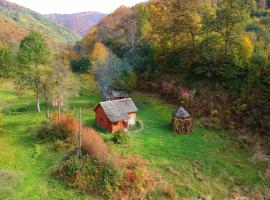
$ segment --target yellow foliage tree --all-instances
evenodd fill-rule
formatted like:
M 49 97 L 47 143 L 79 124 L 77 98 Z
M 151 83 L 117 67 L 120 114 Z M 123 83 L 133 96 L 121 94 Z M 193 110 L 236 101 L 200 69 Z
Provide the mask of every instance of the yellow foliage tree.
M 241 55 L 241 57 L 245 60 L 246 60 L 250 59 L 253 53 L 254 49 L 254 47 L 250 38 L 248 35 L 244 35 L 242 39 L 242 47 L 240 51 Z
M 101 63 L 103 63 L 108 57 L 110 52 L 108 48 L 102 43 L 101 42 L 97 42 L 94 46 L 94 47 L 90 55 L 91 59 L 92 63 L 93 61 L 94 67 L 94 68 Z

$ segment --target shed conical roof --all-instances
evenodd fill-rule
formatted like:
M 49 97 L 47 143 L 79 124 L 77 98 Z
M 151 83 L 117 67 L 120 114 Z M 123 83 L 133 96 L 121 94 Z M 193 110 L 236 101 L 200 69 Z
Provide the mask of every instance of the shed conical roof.
M 182 107 L 180 107 L 176 109 L 177 110 L 172 113 L 172 114 L 174 117 L 185 118 L 191 117 L 191 115 Z

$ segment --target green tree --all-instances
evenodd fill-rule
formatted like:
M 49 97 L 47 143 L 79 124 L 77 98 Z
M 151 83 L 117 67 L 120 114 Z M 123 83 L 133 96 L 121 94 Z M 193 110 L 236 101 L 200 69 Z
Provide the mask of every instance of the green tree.
M 44 65 L 48 64 L 51 52 L 42 35 L 36 32 L 32 32 L 22 40 L 20 44 L 18 55 L 18 59 L 23 69 L 21 69 L 22 75 L 23 77 L 29 85 L 33 87 L 36 95 L 36 106 L 37 112 L 40 112 L 40 98 L 41 94 L 40 89 L 41 91 L 40 74 L 40 65 Z
M 125 61 L 119 60 L 119 68 L 120 70 L 119 75 L 114 78 L 113 83 L 112 85 L 114 89 L 123 90 L 129 92 L 130 92 L 135 88 L 137 81 L 137 76 L 133 70 L 132 66 L 131 66 Z
M 55 86 L 55 82 L 53 78 L 54 76 L 55 71 L 54 70 L 51 66 L 47 65 L 39 65 L 40 78 L 41 90 L 45 101 L 46 117 L 48 120 L 50 116 L 49 112 L 50 102 L 49 103 L 50 97 L 51 97 Z
M 13 54 L 11 49 L 6 47 L 1 47 L 0 45 L 0 77 L 9 77 L 11 74 L 14 68 L 14 65 L 16 64 L 15 60 L 16 62 L 15 56 Z
M 84 73 L 89 71 L 92 64 L 91 63 L 89 59 L 85 57 L 81 57 L 80 59 L 76 60 L 72 60 L 70 63 L 71 67 L 74 73 L 75 72 Z
M 219 0 L 217 4 L 216 19 L 216 29 L 217 31 L 220 35 L 223 41 L 224 53 L 224 58 L 226 59 L 230 53 L 234 53 L 233 52 L 241 43 L 241 36 L 244 30 L 246 24 L 250 18 L 250 12 L 249 7 L 245 2 L 244 0 Z

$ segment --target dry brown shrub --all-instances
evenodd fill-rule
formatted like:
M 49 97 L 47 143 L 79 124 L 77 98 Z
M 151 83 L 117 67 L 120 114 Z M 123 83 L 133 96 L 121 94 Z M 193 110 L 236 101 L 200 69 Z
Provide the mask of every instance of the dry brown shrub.
M 73 135 L 76 135 L 78 131 L 79 125 L 79 120 L 75 120 L 72 116 L 71 114 L 63 115 L 65 114 L 63 114 L 59 116 L 55 113 L 54 112 L 51 116 L 51 120 L 54 124 L 59 125 L 61 124 L 69 130 L 70 130 Z
M 147 169 L 147 161 L 143 160 L 138 157 L 129 157 L 127 158 L 122 158 L 121 163 L 121 165 L 124 170 L 123 174 L 123 178 L 119 189 L 115 194 L 112 199 L 115 200 L 124 200 L 129 199 L 127 200 L 138 199 L 145 199 L 148 194 L 155 188 L 156 184 L 154 177 L 154 174 Z
M 176 193 L 174 189 L 171 185 L 168 184 L 164 184 L 162 188 L 162 193 L 163 191 L 164 196 L 170 199 L 176 199 Z
M 263 177 L 264 180 L 270 180 L 270 164 L 268 164 L 268 166 L 265 170 L 262 177 Z
M 88 153 L 91 158 L 96 160 L 109 162 L 110 156 L 108 145 L 104 142 L 104 141 L 100 135 L 92 129 L 84 127 L 82 131 L 82 148 Z

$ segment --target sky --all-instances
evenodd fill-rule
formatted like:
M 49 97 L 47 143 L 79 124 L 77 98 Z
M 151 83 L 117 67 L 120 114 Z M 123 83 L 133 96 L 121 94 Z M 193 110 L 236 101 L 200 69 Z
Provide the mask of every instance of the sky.
M 108 14 L 112 12 L 120 6 L 125 5 L 129 7 L 134 5 L 138 3 L 146 1 L 147 0 L 7 0 L 9 1 L 20 5 L 43 14 L 55 13 L 68 14 L 79 12 L 90 11 L 96 11 Z

